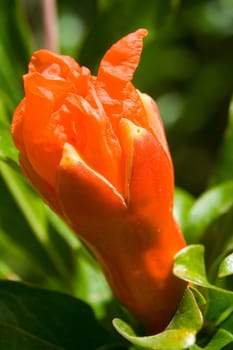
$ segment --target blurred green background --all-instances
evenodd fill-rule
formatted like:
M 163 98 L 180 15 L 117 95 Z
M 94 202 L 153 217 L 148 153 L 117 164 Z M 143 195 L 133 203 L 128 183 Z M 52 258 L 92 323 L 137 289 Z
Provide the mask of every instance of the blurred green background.
M 181 200 L 190 209 L 193 196 L 197 197 L 210 187 L 233 179 L 233 116 L 229 112 L 233 83 L 233 0 L 111 0 L 57 0 L 57 18 L 60 52 L 74 57 L 80 64 L 88 67 L 95 73 L 101 58 L 109 46 L 123 36 L 141 27 L 147 28 L 150 32 L 144 43 L 144 49 L 139 67 L 134 78 L 134 85 L 142 91 L 150 94 L 158 103 L 165 126 L 174 163 L 177 186 L 185 190 L 185 201 Z M 85 299 L 96 308 L 97 312 L 102 313 L 99 300 L 110 300 L 110 293 L 97 267 L 93 270 L 94 262 L 85 252 L 78 241 L 67 228 L 42 202 L 20 174 L 17 164 L 17 153 L 12 144 L 10 132 L 10 123 L 14 109 L 23 95 L 22 74 L 26 72 L 28 62 L 33 51 L 45 46 L 44 26 L 41 0 L 0 0 L 0 275 L 4 278 L 19 278 L 51 287 L 68 291 Z M 220 214 L 232 216 L 232 198 L 229 198 L 227 207 Z M 232 237 L 232 230 L 226 236 Z

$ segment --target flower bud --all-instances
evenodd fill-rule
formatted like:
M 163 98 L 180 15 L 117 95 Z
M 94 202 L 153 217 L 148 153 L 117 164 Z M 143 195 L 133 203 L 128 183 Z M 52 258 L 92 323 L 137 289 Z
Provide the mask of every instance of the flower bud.
M 135 70 L 139 62 L 142 49 L 142 39 L 148 32 L 144 29 L 140 29 L 118 41 L 107 52 L 102 59 L 97 76 L 93 76 L 87 68 L 79 66 L 72 58 L 41 50 L 34 53 L 29 64 L 29 72 L 24 77 L 25 98 L 21 102 L 15 112 L 12 125 L 12 133 L 15 144 L 19 151 L 21 168 L 28 179 L 50 207 L 62 218 L 87 245 L 97 258 L 115 295 L 146 327 L 149 332 L 160 332 L 170 321 L 182 297 L 185 286 L 184 282 L 175 277 L 172 272 L 174 254 L 186 244 L 173 217 L 174 176 L 172 162 L 163 127 L 156 104 L 149 96 L 136 90 L 131 82 Z

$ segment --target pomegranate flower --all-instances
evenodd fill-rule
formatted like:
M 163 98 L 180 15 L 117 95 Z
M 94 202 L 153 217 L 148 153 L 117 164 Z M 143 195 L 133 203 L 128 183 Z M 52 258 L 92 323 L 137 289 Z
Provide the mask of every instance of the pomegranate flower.
M 56 54 L 46 50 L 40 50 L 34 53 L 29 64 L 29 71 L 24 77 L 25 98 L 20 102 L 13 117 L 12 132 L 14 142 L 19 151 L 20 164 L 23 172 L 48 205 L 62 218 L 87 245 L 97 258 L 115 295 L 145 326 L 149 332 L 157 332 L 163 329 L 170 321 L 182 297 L 185 286 L 184 282 L 178 279 L 172 273 L 173 259 L 175 253 L 186 245 L 173 216 L 173 202 L 174 182 L 173 167 L 163 127 L 156 104 L 149 96 L 136 90 L 131 81 L 140 59 L 143 38 L 148 32 L 144 29 L 139 29 L 118 41 L 107 52 L 101 61 L 97 76 L 92 76 L 88 68 L 79 66 L 72 58 Z

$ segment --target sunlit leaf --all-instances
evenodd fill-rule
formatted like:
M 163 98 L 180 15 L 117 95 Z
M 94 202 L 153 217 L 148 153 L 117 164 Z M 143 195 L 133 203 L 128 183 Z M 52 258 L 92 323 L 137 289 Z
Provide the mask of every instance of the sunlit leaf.
M 16 161 L 18 157 L 18 153 L 16 149 L 13 145 L 12 139 L 10 135 L 11 135 L 10 130 L 10 125 L 8 125 L 0 121 L 0 160 L 3 160 L 7 162 L 11 162 L 15 161 L 15 165 L 16 165 Z
M 210 189 L 206 192 L 196 201 L 191 209 L 187 220 L 187 224 L 185 228 L 185 234 L 189 243 L 197 243 L 201 239 L 203 234 L 209 225 L 220 216 L 224 214 L 230 210 L 233 205 L 233 181 L 229 181 Z
M 194 283 L 194 284 L 202 287 L 209 288 L 221 291 L 228 293 L 232 293 L 229 291 L 225 291 L 218 287 L 210 283 L 209 282 L 206 274 L 204 254 L 205 249 L 203 245 L 189 245 L 177 253 L 175 257 L 175 261 L 173 271 L 176 276 L 188 282 Z M 233 297 L 233 291 L 232 294 Z
M 208 288 L 213 286 L 208 282 L 205 269 L 204 254 L 204 247 L 201 245 L 189 245 L 176 254 L 175 258 L 175 262 L 173 271 L 176 276 L 187 281 Z
M 211 334 L 217 331 L 219 327 L 223 328 L 225 330 L 233 333 L 233 292 L 229 290 L 223 289 L 210 283 L 208 281 L 205 269 L 204 252 L 204 247 L 201 245 L 191 245 L 183 249 L 175 256 L 174 273 L 177 276 L 203 289 L 207 302 L 203 306 L 205 318 L 206 332 Z M 220 344 L 221 346 L 220 336 L 223 335 L 223 342 L 229 340 L 229 335 L 224 336 L 224 331 L 214 341 L 216 348 L 219 340 L 219 349 L 221 349 Z M 211 347 L 207 348 L 211 350 Z
M 221 263 L 219 267 L 218 277 L 224 277 L 233 274 L 233 253 L 225 257 L 225 258 Z
M 202 326 L 202 322 L 203 322 L 201 313 L 197 305 L 194 297 L 191 291 L 187 289 L 179 307 L 176 313 L 171 322 L 166 329 L 162 332 L 158 334 L 151 336 L 147 336 L 141 337 L 137 336 L 133 330 L 128 324 L 123 321 L 119 319 L 114 319 L 113 324 L 116 329 L 122 336 L 135 345 L 140 346 L 146 349 L 166 350 L 170 350 L 185 349 L 191 346 L 195 343 L 196 335 Z

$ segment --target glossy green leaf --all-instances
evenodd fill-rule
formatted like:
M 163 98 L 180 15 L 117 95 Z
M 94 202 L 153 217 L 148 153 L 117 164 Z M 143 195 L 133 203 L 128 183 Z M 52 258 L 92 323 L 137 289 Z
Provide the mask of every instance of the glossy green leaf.
M 202 307 L 204 311 L 206 328 L 206 334 L 211 334 L 217 331 L 219 327 L 233 334 L 233 292 L 221 288 L 212 284 L 208 281 L 205 269 L 204 252 L 204 247 L 201 245 L 191 245 L 183 249 L 175 256 L 174 273 L 178 277 L 194 284 L 195 285 L 203 288 L 204 294 L 207 301 Z M 216 346 L 212 349 L 217 349 L 218 345 L 221 350 L 221 341 L 227 343 L 230 335 L 223 332 L 218 335 L 213 341 Z M 210 350 L 212 345 L 206 348 Z
M 175 257 L 175 262 L 173 271 L 176 276 L 186 281 L 198 286 L 202 287 L 207 288 L 208 292 L 207 313 L 207 318 L 213 322 L 213 319 L 216 325 L 220 325 L 224 322 L 231 323 L 228 319 L 231 318 L 232 320 L 232 328 L 233 326 L 233 292 L 228 290 L 223 289 L 210 283 L 207 278 L 205 269 L 204 252 L 204 247 L 201 245 L 191 245 L 181 250 Z
M 113 324 L 116 329 L 122 336 L 135 345 L 140 346 L 146 349 L 166 350 L 170 350 L 185 349 L 191 346 L 195 343 L 196 335 L 202 326 L 203 318 L 202 320 L 202 315 L 197 305 L 194 297 L 191 291 L 187 289 L 179 307 L 176 313 L 171 322 L 166 329 L 162 332 L 158 334 L 151 336 L 147 336 L 141 337 L 137 336 L 133 330 L 128 324 L 123 321 L 119 319 L 114 319 Z
M 185 228 L 186 223 L 189 212 L 194 202 L 194 200 L 193 196 L 184 190 L 179 188 L 175 188 L 174 207 L 174 214 L 176 218 L 177 222 L 178 222 L 182 230 Z
M 226 346 L 227 345 L 233 342 L 233 334 L 223 329 L 219 329 L 216 333 L 212 338 L 211 340 L 204 349 L 207 350 L 220 350 Z
M 229 181 L 210 189 L 202 195 L 200 197 L 194 204 L 189 213 L 185 230 L 185 236 L 187 237 L 188 243 L 197 243 L 202 237 L 205 231 L 210 224 L 219 217 L 227 212 L 232 208 L 233 204 L 233 181 Z
M 56 292 L 49 291 L 32 287 L 15 282 L 8 282 L 0 281 L 0 346 L 2 350 L 16 350 L 45 349 L 69 350 L 84 349 L 93 350 L 102 344 L 108 343 L 109 337 L 97 322 L 90 307 L 83 302 L 68 295 Z
M 202 307 L 206 305 L 207 301 L 206 297 L 200 292 L 198 288 L 193 285 L 192 285 L 188 288 L 190 288 L 199 306 Z
M 231 253 L 231 254 L 224 258 L 224 259 L 221 263 L 219 267 L 218 276 L 219 277 L 221 278 L 226 276 L 231 275 L 233 274 L 233 253 Z
M 175 258 L 175 262 L 173 270 L 174 274 L 178 277 L 188 282 L 191 282 L 197 285 L 209 288 L 213 286 L 208 282 L 205 269 L 204 254 L 204 245 L 189 245 L 176 254 Z
M 205 250 L 203 245 L 189 245 L 176 254 L 174 266 L 173 271 L 176 276 L 188 282 L 194 283 L 194 284 L 202 287 L 216 289 L 228 293 L 231 291 L 225 291 L 218 287 L 210 283 L 209 282 L 206 274 L 204 254 Z M 233 296 L 233 291 L 232 294 Z

